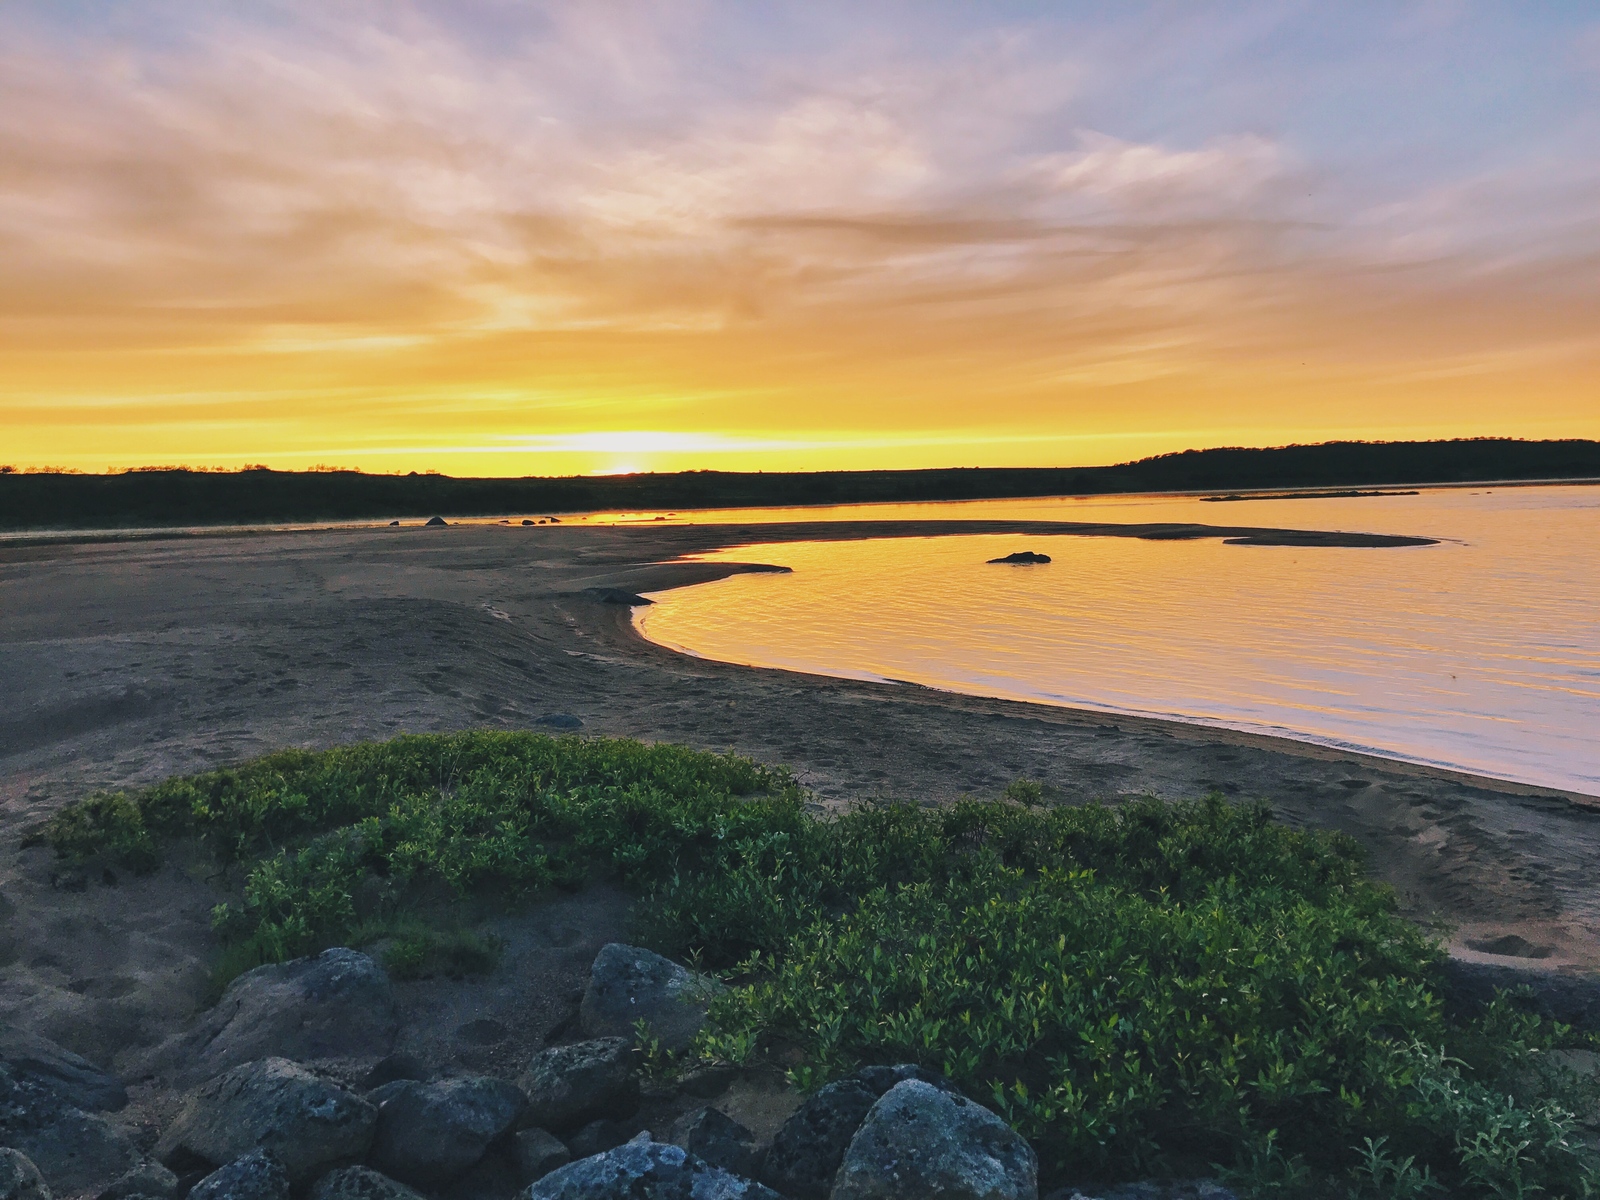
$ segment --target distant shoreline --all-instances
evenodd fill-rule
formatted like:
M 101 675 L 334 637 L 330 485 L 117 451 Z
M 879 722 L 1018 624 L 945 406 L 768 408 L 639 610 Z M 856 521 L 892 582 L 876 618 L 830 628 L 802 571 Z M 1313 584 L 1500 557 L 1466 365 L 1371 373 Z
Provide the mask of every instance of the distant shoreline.
M 1441 442 L 1341 443 L 1261 449 L 1226 448 L 1192 451 L 1103 467 L 1007 468 L 750 473 L 709 471 L 558 478 L 458 478 L 440 475 L 368 475 L 352 471 L 279 472 L 266 469 L 223 473 L 162 468 L 109 475 L 0 472 L 0 531 L 142 530 L 231 526 L 266 526 L 420 518 L 617 511 L 671 511 L 990 500 L 1125 494 L 1281 494 L 1452 486 L 1500 486 L 1600 483 L 1600 442 L 1471 439 Z

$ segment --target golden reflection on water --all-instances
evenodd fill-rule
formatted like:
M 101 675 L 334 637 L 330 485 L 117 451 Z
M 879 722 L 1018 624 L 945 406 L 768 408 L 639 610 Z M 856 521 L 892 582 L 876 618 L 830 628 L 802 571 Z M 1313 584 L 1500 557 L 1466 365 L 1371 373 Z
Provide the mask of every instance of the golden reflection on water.
M 1543 487 L 1429 491 L 1416 496 L 1206 503 L 1192 497 L 1132 497 L 946 505 L 863 506 L 840 515 L 1197 522 L 1418 534 L 1448 539 L 1438 546 L 1397 549 L 1242 547 L 1216 541 L 1152 542 L 1117 538 L 988 536 L 754 545 L 706 556 L 789 565 L 792 575 L 749 575 L 653 595 L 656 605 L 636 611 L 641 631 L 654 640 L 704 657 L 837 676 L 908 681 L 957 691 L 1197 721 L 1318 741 L 1590 794 L 1600 794 L 1600 531 L 1600 488 Z M 989 566 L 985 560 L 1021 549 L 1041 550 L 1054 560 L 1043 566 Z

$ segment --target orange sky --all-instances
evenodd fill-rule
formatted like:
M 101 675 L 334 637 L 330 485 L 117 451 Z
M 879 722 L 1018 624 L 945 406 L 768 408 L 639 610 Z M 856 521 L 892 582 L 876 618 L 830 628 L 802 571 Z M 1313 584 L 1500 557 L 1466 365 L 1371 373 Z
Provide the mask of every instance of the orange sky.
M 802 9 L 756 21 L 743 8 L 600 4 L 508 12 L 496 5 L 397 8 L 372 24 L 289 3 L 256 20 L 195 5 L 113 5 L 115 20 L 74 22 L 41 3 L 0 16 L 0 462 L 97 470 L 152 463 L 538 474 L 638 469 L 1084 464 L 1202 445 L 1477 435 L 1600 437 L 1600 246 L 1593 66 L 1556 61 L 1557 86 L 1515 95 L 1470 68 L 1584 42 L 1573 30 L 1514 23 L 1503 30 L 1440 18 L 1320 32 L 1295 26 L 1302 5 L 1228 5 L 1200 25 L 1007 11 Z

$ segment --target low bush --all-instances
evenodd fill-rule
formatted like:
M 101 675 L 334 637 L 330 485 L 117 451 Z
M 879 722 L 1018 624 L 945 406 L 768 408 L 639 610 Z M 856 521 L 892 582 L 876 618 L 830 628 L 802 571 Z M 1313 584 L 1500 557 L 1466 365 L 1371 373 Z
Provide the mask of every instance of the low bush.
M 460 928 L 462 904 L 507 903 L 606 877 L 637 890 L 641 939 L 723 971 L 730 984 L 689 1059 L 780 1061 L 808 1089 L 866 1062 L 919 1061 L 992 1104 L 1035 1142 L 1048 1179 L 1226 1169 L 1253 1193 L 1352 1197 L 1588 1195 L 1595 1178 L 1545 1054 L 1566 1032 L 1525 1015 L 1505 998 L 1471 1019 L 1447 1016 L 1437 997 L 1438 946 L 1397 914 L 1389 892 L 1365 879 L 1358 847 L 1340 835 L 1288 830 L 1260 806 L 1139 800 L 1116 807 L 1042 807 L 1038 785 L 1014 789 L 1013 802 L 866 806 L 829 820 L 813 819 L 789 776 L 736 757 L 617 741 L 478 732 L 278 756 L 130 794 L 92 797 L 59 813 L 47 832 L 60 855 L 150 869 L 174 841 L 189 840 L 233 872 L 234 895 L 215 912 L 230 971 L 345 941 L 388 937 L 387 963 L 400 976 L 462 973 L 492 966 L 496 947 Z

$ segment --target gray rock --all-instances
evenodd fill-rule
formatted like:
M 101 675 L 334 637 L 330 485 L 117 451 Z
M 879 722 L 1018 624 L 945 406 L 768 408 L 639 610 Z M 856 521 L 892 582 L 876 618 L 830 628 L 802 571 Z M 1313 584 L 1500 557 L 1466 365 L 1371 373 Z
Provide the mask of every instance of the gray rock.
M 760 1162 L 760 1148 L 753 1132 L 716 1108 L 703 1107 L 684 1114 L 674 1125 L 669 1140 L 704 1161 L 738 1175 L 753 1177 L 757 1175 Z
M 52 1194 L 40 1171 L 28 1157 L 19 1151 L 11 1148 L 0 1148 L 0 1200 L 52 1200 Z
M 830 1200 L 921 1200 L 934 1195 L 946 1200 L 1038 1200 L 1037 1159 L 1027 1141 L 988 1108 L 914 1078 L 898 1084 L 876 1102 L 852 1140 L 834 1181 Z
M 442 517 L 436 516 L 432 516 L 425 523 L 425 527 L 440 527 L 449 524 Z
M 482 1158 L 489 1145 L 515 1125 L 527 1101 L 520 1090 L 508 1082 L 485 1077 L 469 1077 L 428 1082 L 398 1080 L 374 1091 L 369 1098 L 378 1105 L 377 1129 L 370 1155 L 371 1164 L 391 1177 L 421 1187 L 436 1186 L 464 1174 Z
M 409 1187 L 370 1168 L 362 1166 L 353 1166 L 330 1172 L 318 1181 L 310 1193 L 309 1200 L 425 1200 L 420 1194 Z
M 150 1066 L 157 1072 L 172 1071 L 179 1083 L 192 1085 L 235 1066 L 273 1056 L 303 1062 L 331 1058 L 376 1058 L 390 1053 L 398 1024 L 392 988 L 386 972 L 369 956 L 346 948 L 333 948 L 314 956 L 256 968 L 234 979 L 219 1002 L 190 1031 L 176 1036 L 157 1051 Z
M 10 1068 L 16 1078 L 32 1080 L 50 1087 L 69 1104 L 87 1112 L 121 1110 L 128 1102 L 128 1094 L 120 1081 L 82 1057 L 39 1035 L 13 1028 L 0 1030 L 0 1061 Z
M 653 1142 L 646 1132 L 619 1148 L 566 1165 L 543 1178 L 521 1194 L 520 1200 L 782 1200 L 778 1195 L 759 1183 L 739 1177 L 695 1158 L 679 1146 Z
M 0 1144 L 16 1150 L 32 1162 L 53 1192 L 68 1193 L 100 1190 L 133 1167 L 140 1157 L 128 1136 L 101 1115 L 87 1113 L 67 1102 L 57 1091 L 33 1079 L 16 1077 L 8 1066 L 0 1065 Z
M 1031 551 L 1020 551 L 998 558 L 987 560 L 988 564 L 1048 564 L 1052 561 L 1049 555 Z
M 271 1058 L 237 1067 L 191 1091 L 179 1115 L 157 1145 L 157 1157 L 171 1166 L 183 1161 L 186 1155 L 216 1165 L 228 1163 L 259 1148 L 272 1151 L 281 1160 L 293 1187 L 299 1188 L 330 1167 L 363 1158 L 372 1142 L 378 1114 L 372 1103 L 282 1058 Z
M 524 1184 L 534 1182 L 571 1161 L 571 1155 L 566 1145 L 547 1131 L 536 1127 L 522 1130 L 514 1135 L 513 1146 L 513 1156 Z
M 623 1123 L 609 1118 L 602 1118 L 586 1125 L 568 1138 L 567 1144 L 573 1159 L 582 1159 L 606 1152 L 630 1141 L 629 1131 Z
M 406 1053 L 397 1053 L 386 1056 L 369 1069 L 359 1085 L 365 1090 L 369 1091 L 399 1080 L 427 1080 L 431 1074 L 426 1065 L 414 1056 Z
M 633 1037 L 637 1020 L 645 1020 L 652 1034 L 668 1050 L 681 1050 L 687 1046 L 703 1026 L 708 1002 L 724 988 L 716 979 L 696 973 L 652 951 L 619 943 L 604 945 L 594 961 L 579 1012 L 582 1030 L 591 1037 Z
M 203 1178 L 189 1193 L 188 1200 L 289 1200 L 291 1187 L 288 1175 L 282 1162 L 272 1151 L 258 1149 L 231 1162 Z
M 179 1190 L 179 1180 L 176 1174 L 158 1162 L 146 1160 L 127 1172 L 98 1194 L 95 1200 L 128 1200 L 132 1197 L 139 1196 L 153 1197 L 157 1200 L 171 1200 Z
M 623 1118 L 637 1109 L 640 1093 L 635 1054 L 627 1038 L 614 1037 L 550 1048 L 535 1056 L 517 1082 L 529 1101 L 521 1122 L 525 1126 L 537 1126 L 559 1133 L 572 1131 L 600 1117 Z

